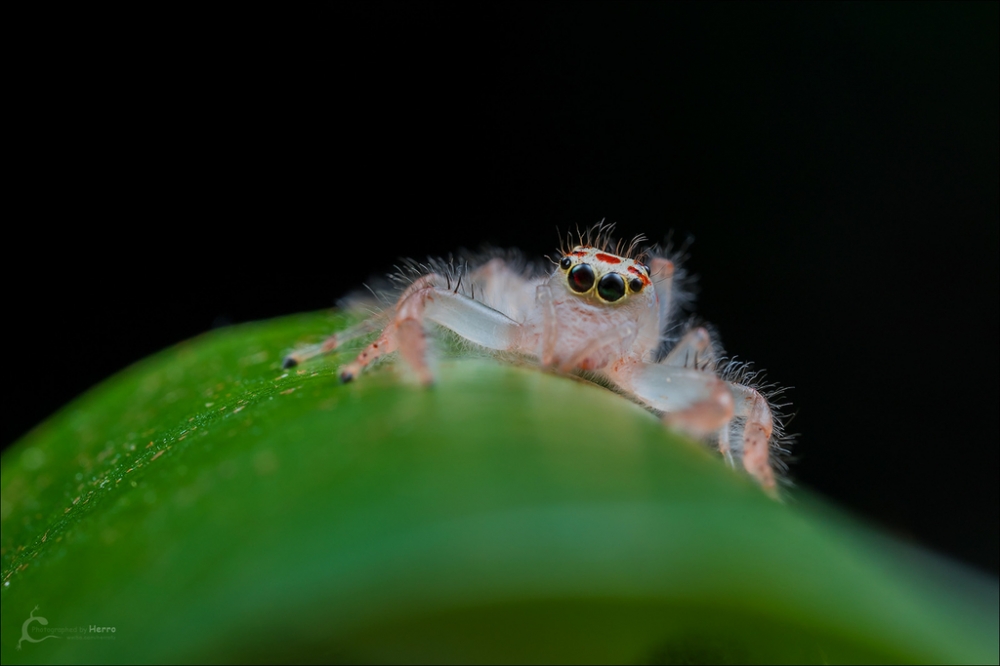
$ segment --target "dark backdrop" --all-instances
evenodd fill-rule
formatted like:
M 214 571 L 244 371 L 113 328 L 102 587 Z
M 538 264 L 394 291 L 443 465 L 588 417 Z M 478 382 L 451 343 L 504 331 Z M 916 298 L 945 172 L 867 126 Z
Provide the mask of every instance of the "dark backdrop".
M 613 220 L 623 235 L 693 237 L 689 267 L 700 276 L 699 313 L 717 326 L 727 350 L 768 370 L 771 379 L 794 388 L 797 482 L 906 537 L 996 574 L 998 567 L 998 106 L 998 4 L 761 5 L 591 4 L 340 4 L 318 13 L 257 13 L 241 8 L 228 13 L 38 14 L 17 23 L 20 40 L 7 99 L 10 144 L 5 274 L 9 348 L 3 442 L 6 446 L 79 393 L 145 355 L 216 326 L 326 307 L 401 256 L 423 257 L 488 242 L 542 256 L 558 244 L 556 229 Z

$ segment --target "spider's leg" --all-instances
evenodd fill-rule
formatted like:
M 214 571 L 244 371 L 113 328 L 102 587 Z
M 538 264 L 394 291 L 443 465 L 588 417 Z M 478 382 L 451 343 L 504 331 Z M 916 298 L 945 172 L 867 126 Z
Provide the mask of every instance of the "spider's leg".
M 653 257 L 649 260 L 650 276 L 653 282 L 658 302 L 659 328 L 661 332 L 667 323 L 672 310 L 673 300 L 673 282 L 675 271 L 675 265 L 671 260 L 660 257 Z
M 662 364 L 632 363 L 612 370 L 609 375 L 612 380 L 646 404 L 664 413 L 665 422 L 689 432 L 693 435 L 703 437 L 717 432 L 728 425 L 734 414 L 734 399 L 728 385 L 714 373 L 693 368 Z
M 339 377 L 342 382 L 348 382 L 352 380 L 368 365 L 378 358 L 397 349 L 397 342 L 393 325 L 389 324 L 381 333 L 377 339 L 360 352 L 354 360 L 340 369 Z
M 770 444 L 775 422 L 768 402 L 757 390 L 739 383 L 725 381 L 716 375 L 713 367 L 684 367 L 676 356 L 677 363 L 643 364 L 639 363 L 624 367 L 608 375 L 620 386 L 648 405 L 664 413 L 663 419 L 668 424 L 682 429 L 698 437 L 717 434 L 720 452 L 731 465 L 738 459 L 744 468 L 770 495 L 776 495 L 776 480 L 770 457 Z M 730 439 L 730 425 L 733 419 L 741 419 L 743 423 L 741 436 L 736 445 L 735 456 Z M 696 329 L 677 346 L 696 343 L 698 337 Z
M 772 494 L 776 492 L 775 477 L 770 458 L 770 441 L 774 426 L 774 419 L 768 402 L 756 389 L 740 384 L 728 383 L 735 402 L 734 415 L 745 419 L 742 437 L 742 459 L 744 468 L 760 482 L 762 486 Z
M 286 356 L 283 361 L 282 367 L 286 369 L 296 366 L 315 357 L 330 353 L 349 341 L 377 330 L 384 325 L 385 313 L 380 313 L 342 331 L 331 335 L 322 342 L 296 350 Z
M 724 381 L 712 372 L 670 365 L 635 363 L 608 371 L 608 376 L 622 388 L 646 404 L 664 413 L 663 420 L 668 424 L 682 429 L 698 437 L 717 433 L 720 441 L 720 451 L 731 463 L 732 454 L 729 448 L 729 426 L 734 418 L 745 418 L 740 457 L 744 468 L 772 496 L 776 495 L 775 475 L 771 466 L 769 443 L 773 428 L 773 419 L 766 399 L 750 387 Z
M 661 364 L 680 367 L 714 368 L 717 361 L 710 334 L 705 328 L 699 327 L 687 332 L 661 362 Z
M 726 462 L 731 468 L 735 468 L 736 465 L 732 453 L 730 442 L 730 433 L 728 424 L 718 430 L 719 449 L 720 453 L 723 456 Z
M 555 365 L 556 327 L 556 314 L 550 286 L 543 283 L 536 288 L 536 300 L 542 312 L 541 347 L 540 361 L 544 367 L 551 367 Z
M 686 367 L 701 370 L 714 370 L 718 361 L 711 336 L 707 329 L 698 327 L 687 332 L 659 364 L 678 367 Z M 719 452 L 731 467 L 735 467 L 730 443 L 729 430 L 728 426 L 718 429 L 718 438 Z
M 520 319 L 526 309 L 534 306 L 534 291 L 528 287 L 529 280 L 524 277 L 523 273 L 513 268 L 501 258 L 493 258 L 472 271 L 468 292 L 472 292 L 472 298 L 489 305 L 514 319 Z
M 442 286 L 446 280 L 437 274 L 428 274 L 415 281 L 402 295 L 395 309 L 395 315 L 378 338 L 353 361 L 342 369 L 341 376 L 342 381 L 350 381 L 366 366 L 376 358 L 397 348 L 405 360 L 416 372 L 423 384 L 430 384 L 433 379 L 427 363 L 425 323 L 429 321 L 449 329 L 470 342 L 491 349 L 505 350 L 514 347 L 518 338 L 520 325 L 501 313 L 477 301 Z

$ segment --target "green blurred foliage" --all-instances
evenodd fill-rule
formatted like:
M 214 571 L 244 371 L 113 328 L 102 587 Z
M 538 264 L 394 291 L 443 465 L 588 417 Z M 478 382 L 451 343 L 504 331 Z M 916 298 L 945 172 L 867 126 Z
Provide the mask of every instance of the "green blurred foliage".
M 2 462 L 2 658 L 4 663 L 289 662 L 871 662 L 997 662 L 997 583 L 876 534 L 803 494 L 779 504 L 701 447 L 669 432 L 650 413 L 601 387 L 483 358 L 443 358 L 433 388 L 419 388 L 389 362 L 345 386 L 335 376 L 346 353 L 284 372 L 280 358 L 295 343 L 314 342 L 345 322 L 338 314 L 318 313 L 218 330 L 144 360 L 83 395 L 6 452 Z

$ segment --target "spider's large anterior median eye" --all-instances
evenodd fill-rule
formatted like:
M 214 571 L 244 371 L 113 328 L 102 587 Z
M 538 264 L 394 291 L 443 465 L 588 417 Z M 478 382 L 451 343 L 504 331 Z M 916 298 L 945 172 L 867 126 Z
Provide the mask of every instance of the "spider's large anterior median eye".
M 568 275 L 569 286 L 575 291 L 580 293 L 584 293 L 588 291 L 593 287 L 595 280 L 595 275 L 593 269 L 587 264 L 579 264 L 570 271 Z
M 616 301 L 623 297 L 625 293 L 625 283 L 623 278 L 617 273 L 610 273 L 601 278 L 598 284 L 598 292 L 601 298 L 607 301 L 612 302 Z

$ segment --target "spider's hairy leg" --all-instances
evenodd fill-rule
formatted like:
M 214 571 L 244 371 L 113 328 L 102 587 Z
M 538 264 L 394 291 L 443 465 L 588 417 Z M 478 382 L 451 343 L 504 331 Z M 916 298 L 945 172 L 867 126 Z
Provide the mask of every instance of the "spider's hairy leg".
M 728 425 L 734 414 L 734 399 L 727 383 L 711 372 L 690 368 L 671 365 L 646 363 L 634 363 L 616 369 L 609 375 L 617 384 L 651 407 L 664 413 L 664 421 L 670 425 L 678 427 L 698 437 L 703 437 L 717 432 Z
M 687 332 L 662 361 L 661 364 L 679 367 L 714 368 L 717 361 L 710 333 L 704 327 L 697 327 Z
M 333 352 L 346 342 L 377 330 L 384 325 L 386 313 L 380 313 L 342 331 L 331 335 L 322 342 L 296 350 L 286 356 L 281 366 L 285 369 L 294 367 L 313 358 Z
M 352 362 L 342 367 L 339 374 L 340 380 L 345 383 L 353 380 L 365 367 L 378 358 L 397 349 L 397 341 L 393 324 L 390 323 L 381 333 L 377 339 L 366 347 Z
M 775 428 L 774 418 L 767 399 L 753 387 L 721 379 L 713 366 L 684 367 L 681 363 L 671 364 L 665 362 L 657 364 L 636 363 L 619 367 L 608 373 L 611 380 L 646 404 L 662 412 L 664 422 L 700 438 L 717 435 L 720 452 L 732 466 L 733 460 L 730 438 L 730 424 L 736 418 L 743 422 L 737 457 L 747 472 L 772 496 L 777 496 L 776 479 L 771 460 L 771 441 Z M 677 345 L 696 344 L 699 330 L 695 329 Z
M 718 361 L 711 335 L 708 330 L 702 327 L 697 327 L 687 332 L 660 363 L 664 365 L 691 368 L 705 371 L 710 370 L 715 370 Z M 735 467 L 729 439 L 729 430 L 727 426 L 718 430 L 719 437 L 718 441 L 720 453 L 731 467 Z
M 472 298 L 491 305 L 498 309 L 508 312 L 516 311 L 530 304 L 518 303 L 517 298 L 534 295 L 531 291 L 525 289 L 526 281 L 521 272 L 514 269 L 504 260 L 498 257 L 494 257 L 478 267 L 471 274 L 470 287 L 473 292 Z
M 543 366 L 550 368 L 555 365 L 556 327 L 556 315 L 550 286 L 546 284 L 540 284 L 536 290 L 536 300 L 540 308 L 542 315 L 541 340 L 541 352 L 540 359 Z
M 776 495 L 776 481 L 770 458 L 770 442 L 774 427 L 774 420 L 771 409 L 766 399 L 756 389 L 737 383 L 728 383 L 735 402 L 735 416 L 744 418 L 743 435 L 743 466 L 772 495 Z
M 660 329 L 662 331 L 670 315 L 673 305 L 673 284 L 675 272 L 675 265 L 673 261 L 660 257 L 651 257 L 648 263 L 658 302 Z
M 626 367 L 611 375 L 613 380 L 641 401 L 662 412 L 664 422 L 700 438 L 715 434 L 718 438 L 720 452 L 731 466 L 735 466 L 729 440 L 730 423 L 735 418 L 745 418 L 742 463 L 747 472 L 756 479 L 767 493 L 776 496 L 775 477 L 769 459 L 769 443 L 773 428 L 771 413 L 766 401 L 755 389 L 722 380 L 714 371 L 661 363 L 657 364 L 637 364 L 630 368 Z M 693 333 L 692 339 L 697 338 L 697 328 Z
M 428 274 L 416 280 L 404 291 L 395 308 L 395 314 L 378 338 L 353 361 L 342 369 L 341 380 L 349 381 L 358 375 L 367 365 L 380 356 L 398 349 L 405 360 L 415 371 L 423 384 L 429 384 L 434 380 L 427 363 L 425 322 L 433 322 L 451 330 L 470 342 L 490 349 L 507 350 L 516 345 L 521 325 L 496 310 L 444 286 L 448 282 L 439 274 Z

